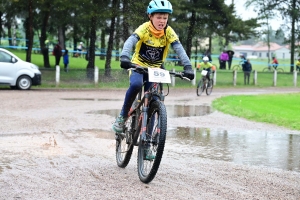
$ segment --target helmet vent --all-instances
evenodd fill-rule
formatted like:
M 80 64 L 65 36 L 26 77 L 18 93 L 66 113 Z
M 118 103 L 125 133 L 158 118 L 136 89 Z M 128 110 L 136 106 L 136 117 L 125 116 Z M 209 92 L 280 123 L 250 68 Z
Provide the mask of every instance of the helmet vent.
M 165 6 L 163 1 L 161 1 L 162 6 Z

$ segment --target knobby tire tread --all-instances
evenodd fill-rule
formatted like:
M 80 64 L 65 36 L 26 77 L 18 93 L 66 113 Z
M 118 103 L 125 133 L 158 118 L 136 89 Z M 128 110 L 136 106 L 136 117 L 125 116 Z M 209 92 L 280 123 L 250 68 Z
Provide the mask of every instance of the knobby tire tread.
M 196 92 L 198 97 L 199 96 L 202 94 L 203 90 L 203 80 L 201 79 L 198 83 Z
M 117 140 L 116 141 L 116 157 L 117 165 L 122 168 L 125 168 L 128 164 L 131 158 L 133 150 L 134 145 L 131 143 L 132 144 L 127 144 L 127 153 L 126 151 L 125 155 L 123 159 L 121 159 L 122 153 L 119 152 L 120 149 L 119 149 L 121 144 L 117 144 L 120 142 Z M 133 123 L 134 123 L 136 116 L 130 116 L 131 120 L 132 120 L 130 124 L 131 129 L 134 125 Z M 124 137 L 122 142 L 126 142 L 126 137 Z
M 153 101 L 150 105 L 148 113 L 148 119 L 153 115 L 151 114 L 158 110 L 160 122 L 160 130 L 159 141 L 156 154 L 156 159 L 155 157 L 154 162 L 150 171 L 148 175 L 144 176 L 141 170 L 143 167 L 144 162 L 143 157 L 144 150 L 142 142 L 139 143 L 138 156 L 137 160 L 138 170 L 138 174 L 141 181 L 145 183 L 148 183 L 152 181 L 156 175 L 163 155 L 165 144 L 167 128 L 167 114 L 165 106 L 162 102 L 158 101 Z M 148 120 L 148 123 L 151 121 L 152 120 Z

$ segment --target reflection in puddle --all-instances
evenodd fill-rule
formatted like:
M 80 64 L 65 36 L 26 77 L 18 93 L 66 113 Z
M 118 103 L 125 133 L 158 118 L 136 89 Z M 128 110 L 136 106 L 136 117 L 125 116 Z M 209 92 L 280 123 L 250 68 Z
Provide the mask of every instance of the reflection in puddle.
M 286 170 L 296 171 L 300 172 L 300 135 L 273 133 L 262 133 L 250 131 L 240 132 L 228 132 L 224 130 L 220 131 L 211 131 L 210 129 L 198 128 L 188 128 L 178 127 L 176 130 L 168 130 L 168 142 L 174 143 L 175 146 L 179 145 L 178 148 L 172 148 L 172 152 L 180 154 L 193 154 L 200 157 L 209 159 L 229 161 L 239 164 L 265 166 L 279 168 Z
M 213 110 L 210 106 L 206 105 L 197 106 L 193 105 L 168 105 L 166 106 L 167 112 L 167 116 L 172 118 L 175 117 L 181 117 L 198 116 L 202 116 L 207 115 L 213 112 Z M 102 110 L 89 112 L 89 114 L 106 114 L 111 116 L 116 117 L 119 115 L 120 111 L 120 109 L 111 109 L 107 110 Z

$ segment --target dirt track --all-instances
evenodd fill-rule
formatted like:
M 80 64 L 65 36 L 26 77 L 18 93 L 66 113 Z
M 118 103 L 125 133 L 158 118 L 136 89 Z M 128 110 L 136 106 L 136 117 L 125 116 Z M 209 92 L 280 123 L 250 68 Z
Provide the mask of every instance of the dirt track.
M 96 113 L 100 110 L 121 108 L 125 90 L 37 90 L 26 91 L 0 90 L 0 116 L 1 120 L 0 129 L 0 199 L 129 199 L 296 199 L 300 199 L 300 173 L 264 167 L 240 165 L 229 162 L 206 159 L 197 157 L 192 154 L 181 154 L 182 148 L 194 148 L 190 146 L 174 146 L 167 140 L 165 151 L 160 168 L 154 180 L 149 184 L 144 184 L 138 180 L 135 151 L 127 168 L 123 169 L 117 167 L 115 160 L 115 145 L 114 136 L 110 129 L 115 117 Z M 286 133 L 300 134 L 300 132 L 261 123 L 256 123 L 227 115 L 216 111 L 206 116 L 176 118 L 168 119 L 168 127 L 173 128 L 181 124 L 191 127 L 198 127 L 219 128 L 230 130 L 241 130 L 254 127 L 258 130 L 274 130 Z M 284 89 L 274 88 L 250 90 L 235 89 L 214 90 L 211 96 L 197 97 L 194 90 L 184 90 L 172 89 L 166 99 L 165 105 L 197 105 L 201 104 L 210 105 L 213 99 L 230 94 L 253 94 L 291 92 L 299 92 L 298 88 Z M 237 122 L 233 127 L 232 121 Z

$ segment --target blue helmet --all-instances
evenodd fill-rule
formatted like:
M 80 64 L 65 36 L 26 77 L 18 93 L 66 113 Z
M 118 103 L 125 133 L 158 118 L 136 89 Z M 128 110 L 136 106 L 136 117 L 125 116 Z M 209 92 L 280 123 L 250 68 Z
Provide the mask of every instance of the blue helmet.
M 171 3 L 167 0 L 152 0 L 149 4 L 147 8 L 147 14 L 158 13 L 167 13 L 171 14 L 173 11 Z

